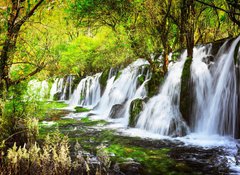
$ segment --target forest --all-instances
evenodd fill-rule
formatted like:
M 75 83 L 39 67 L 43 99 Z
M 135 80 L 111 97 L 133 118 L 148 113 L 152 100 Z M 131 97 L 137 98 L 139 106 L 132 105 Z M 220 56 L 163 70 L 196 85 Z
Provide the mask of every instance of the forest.
M 240 21 L 240 0 L 234 0 L 0 0 L 0 175 L 86 175 L 159 175 L 240 174 Z

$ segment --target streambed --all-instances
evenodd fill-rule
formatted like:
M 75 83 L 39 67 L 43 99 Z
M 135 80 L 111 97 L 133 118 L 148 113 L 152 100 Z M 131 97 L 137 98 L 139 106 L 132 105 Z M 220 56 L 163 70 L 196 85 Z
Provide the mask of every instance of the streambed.
M 48 133 L 54 132 L 58 128 L 61 133 L 68 136 L 72 147 L 77 140 L 84 150 L 88 152 L 92 155 L 96 155 L 98 145 L 103 145 L 111 157 L 111 169 L 118 169 L 118 173 L 115 170 L 113 174 L 143 174 L 141 175 L 156 174 L 238 174 L 238 169 L 235 165 L 234 159 L 232 158 L 236 150 L 231 150 L 231 153 L 226 146 L 219 144 L 215 146 L 196 146 L 197 144 L 188 143 L 192 138 L 157 138 L 145 136 L 139 132 L 137 135 L 135 130 L 120 128 L 122 127 L 115 127 L 113 123 L 102 120 L 93 120 L 87 116 L 80 119 L 73 119 L 61 118 L 67 115 L 70 111 L 63 110 L 62 113 L 58 110 L 59 117 L 49 118 L 45 121 L 40 123 L 40 138 L 42 138 Z

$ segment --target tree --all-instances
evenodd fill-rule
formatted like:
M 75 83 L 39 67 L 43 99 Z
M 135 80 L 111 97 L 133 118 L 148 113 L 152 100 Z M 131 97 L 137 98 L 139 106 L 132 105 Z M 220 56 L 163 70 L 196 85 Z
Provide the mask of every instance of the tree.
M 39 8 L 41 4 L 43 4 L 44 0 L 38 0 L 35 4 L 31 6 L 32 2 L 28 1 L 27 5 L 24 0 L 10 0 L 10 6 L 6 5 L 6 8 L 4 8 L 5 12 L 2 14 L 5 14 L 6 18 L 6 29 L 4 33 L 3 32 L 4 38 L 3 36 L 4 41 L 0 44 L 2 45 L 0 59 L 0 98 L 4 97 L 3 96 L 3 91 L 4 89 L 8 89 L 11 85 L 17 84 L 22 81 L 26 79 L 27 77 L 32 76 L 43 69 L 44 65 L 43 61 L 38 65 L 34 65 L 37 67 L 27 75 L 26 75 L 16 80 L 12 81 L 10 77 L 9 76 L 11 66 L 13 63 L 13 56 L 16 49 L 16 44 L 19 34 L 20 31 L 23 25 L 28 21 L 30 17 L 34 15 L 35 11 Z
M 196 0 L 197 2 L 205 5 L 210 7 L 224 12 L 227 13 L 228 16 L 232 22 L 236 24 L 240 27 L 240 2 L 237 0 L 225 0 L 226 6 L 225 4 L 226 8 L 223 8 L 214 4 L 217 2 L 214 1 L 211 3 L 206 2 L 202 0 Z

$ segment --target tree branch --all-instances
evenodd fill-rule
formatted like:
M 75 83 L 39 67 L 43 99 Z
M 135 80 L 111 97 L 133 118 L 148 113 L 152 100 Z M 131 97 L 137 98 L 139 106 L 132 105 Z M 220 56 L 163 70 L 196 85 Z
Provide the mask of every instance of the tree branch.
M 26 23 L 26 20 L 30 18 L 34 13 L 37 8 L 45 1 L 43 0 L 39 0 L 39 2 L 31 9 L 29 13 L 22 18 L 18 23 L 17 21 L 17 25 L 21 26 L 25 21 Z
M 18 79 L 19 80 L 12 81 L 8 84 L 13 85 L 14 85 L 18 84 L 23 81 L 36 74 L 42 70 L 45 66 L 40 66 L 38 67 L 33 71 L 26 76 Z
M 224 9 L 211 4 L 209 4 L 205 2 L 199 0 L 195 0 L 200 3 L 208 6 L 225 12 L 228 14 L 239 15 L 240 15 L 240 13 L 238 13 L 230 11 Z

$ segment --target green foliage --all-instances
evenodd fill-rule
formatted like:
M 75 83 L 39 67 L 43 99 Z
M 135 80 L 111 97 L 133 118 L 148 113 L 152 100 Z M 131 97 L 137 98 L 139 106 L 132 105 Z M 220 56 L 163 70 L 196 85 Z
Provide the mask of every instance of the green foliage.
M 90 110 L 86 108 L 80 107 L 76 107 L 74 108 L 76 113 L 87 112 L 91 111 Z

